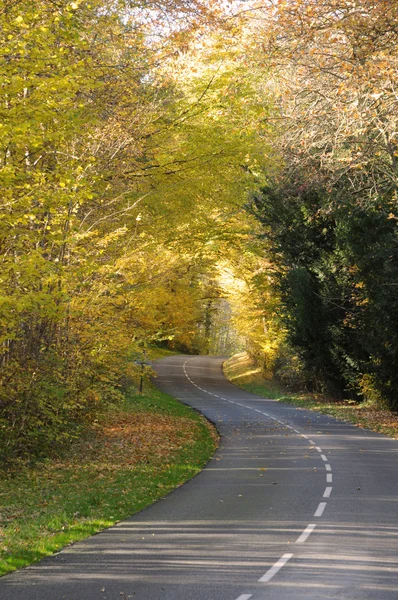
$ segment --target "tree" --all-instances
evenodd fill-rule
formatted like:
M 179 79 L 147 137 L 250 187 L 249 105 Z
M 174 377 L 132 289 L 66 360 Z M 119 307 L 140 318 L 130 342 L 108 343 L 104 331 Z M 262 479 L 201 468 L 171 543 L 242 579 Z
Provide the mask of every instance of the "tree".
M 215 50 L 200 46 L 204 24 L 219 24 L 217 9 L 200 2 L 139 3 L 115 2 L 32 3 L 24 1 L 6 3 L 0 15 L 2 31 L 2 145 L 0 172 L 3 200 L 0 228 L 2 255 L 0 323 L 2 374 L 0 393 L 1 436 L 5 456 L 45 451 L 79 431 L 103 405 L 118 398 L 121 380 L 125 381 L 126 359 L 140 343 L 163 340 L 191 349 L 203 311 L 204 281 L 218 259 L 217 239 L 233 235 L 224 231 L 225 213 L 236 211 L 246 188 L 253 185 L 251 152 L 254 148 L 255 130 L 241 131 L 244 114 L 232 92 L 245 78 L 232 80 L 235 61 L 222 68 Z M 183 72 L 196 59 L 204 65 L 200 76 Z M 195 44 L 194 53 L 187 48 L 187 41 Z
M 263 7 L 263 18 L 257 19 L 252 26 L 262 33 L 261 44 L 253 44 L 251 57 L 253 61 L 259 56 L 273 71 L 272 88 L 279 105 L 279 115 L 273 119 L 278 136 L 276 143 L 283 161 L 283 171 L 271 181 L 282 215 L 283 226 L 292 235 L 295 252 L 302 265 L 292 264 L 291 249 L 273 211 L 269 209 L 270 189 L 265 189 L 263 199 L 259 201 L 261 217 L 278 242 L 287 296 L 293 301 L 298 281 L 307 282 L 300 300 L 305 301 L 298 322 L 297 304 L 290 305 L 290 315 L 295 314 L 293 330 L 309 315 L 316 298 L 329 315 L 335 313 L 336 319 L 331 322 L 323 315 L 324 327 L 320 327 L 331 361 L 346 386 L 362 394 L 370 378 L 392 407 L 396 407 L 395 387 L 397 327 L 395 303 L 391 291 L 395 281 L 394 262 L 396 244 L 397 156 L 395 79 L 397 66 L 396 42 L 398 6 L 396 2 L 367 2 L 291 0 Z M 386 313 L 387 304 L 392 316 L 387 330 L 380 325 Z M 308 351 L 316 342 L 302 338 L 302 347 Z M 290 212 L 293 216 L 293 226 L 283 219 Z M 328 371 L 325 363 L 321 370 L 326 378 Z M 308 204 L 309 194 L 316 199 Z M 380 241 L 379 235 L 385 236 L 385 243 Z
M 116 325 L 122 304 L 118 291 L 120 276 L 112 270 L 120 251 L 120 243 L 135 237 L 139 203 L 152 191 L 142 175 L 142 164 L 151 160 L 150 140 L 165 128 L 166 99 L 171 94 L 160 85 L 149 85 L 150 64 L 163 56 L 159 49 L 148 46 L 146 37 L 149 22 L 144 14 L 151 6 L 143 6 L 140 20 L 129 18 L 129 3 L 118 3 L 109 8 L 101 2 L 37 3 L 22 2 L 6 2 L 0 14 L 3 35 L 1 68 L 2 90 L 1 114 L 2 140 L 0 179 L 3 201 L 0 228 L 2 258 L 0 325 L 2 373 L 0 406 L 5 454 L 20 451 L 27 453 L 38 447 L 42 450 L 69 435 L 101 397 L 99 387 L 107 396 L 106 382 L 116 382 L 121 365 L 120 357 L 131 344 L 132 326 L 126 331 Z M 174 14 L 189 13 L 190 27 L 197 26 L 200 3 L 173 3 Z

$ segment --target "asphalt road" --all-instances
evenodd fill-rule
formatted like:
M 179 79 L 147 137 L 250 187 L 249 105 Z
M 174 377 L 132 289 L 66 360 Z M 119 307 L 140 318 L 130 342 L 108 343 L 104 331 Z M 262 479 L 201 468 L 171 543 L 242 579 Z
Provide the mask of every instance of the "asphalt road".
M 0 579 L 0 600 L 121 600 L 266 600 L 343 599 L 396 600 L 398 593 L 397 569 L 398 487 L 396 472 L 398 445 L 396 441 L 325 416 L 255 396 L 231 385 L 222 375 L 220 357 L 169 357 L 156 364 L 157 384 L 161 389 L 198 409 L 216 424 L 222 437 L 219 450 L 206 468 L 195 478 L 156 504 L 111 528 L 31 567 Z

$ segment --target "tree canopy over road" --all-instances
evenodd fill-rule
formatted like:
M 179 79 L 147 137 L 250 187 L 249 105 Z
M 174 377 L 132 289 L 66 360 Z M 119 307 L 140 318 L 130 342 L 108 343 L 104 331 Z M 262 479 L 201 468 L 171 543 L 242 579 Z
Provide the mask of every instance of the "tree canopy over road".
M 398 2 L 394 0 L 302 0 L 230 2 L 215 0 L 132 1 L 128 0 L 52 1 L 5 0 L 0 11 L 0 184 L 2 189 L 0 219 L 1 268 L 0 273 L 0 446 L 5 459 L 44 451 L 77 435 L 94 418 L 99 407 L 115 401 L 136 374 L 134 361 L 150 344 L 161 344 L 190 353 L 224 352 L 244 345 L 265 361 L 266 369 L 295 368 L 307 386 L 332 393 L 335 397 L 371 398 L 397 409 L 398 284 L 397 209 L 397 62 Z

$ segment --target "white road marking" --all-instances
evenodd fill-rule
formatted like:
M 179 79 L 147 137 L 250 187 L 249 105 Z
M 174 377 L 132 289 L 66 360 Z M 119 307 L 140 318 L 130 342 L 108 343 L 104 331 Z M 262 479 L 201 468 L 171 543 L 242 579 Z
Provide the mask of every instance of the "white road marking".
M 264 412 L 231 400 L 210 392 L 200 387 L 192 381 L 188 374 L 184 362 L 183 369 L 186 377 L 196 388 L 212 396 L 247 409 L 256 411 L 290 429 L 305 439 L 316 448 L 325 464 L 325 468 L 327 472 L 326 479 L 328 483 L 332 483 L 331 465 L 326 461 L 328 460 L 319 446 L 315 446 L 315 442 L 306 435 L 297 430 L 293 427 L 284 422 L 279 420 Z M 286 553 L 257 581 L 265 583 L 270 581 L 273 577 L 294 555 L 290 553 Z M 316 524 L 309 524 L 296 541 L 296 543 L 304 543 L 316 528 Z M 313 517 L 320 517 L 322 516 L 327 504 L 326 502 L 320 502 Z M 249 600 L 253 594 L 242 594 L 235 600 Z M 329 498 L 333 487 L 326 487 L 323 496 L 325 498 Z
M 314 517 L 321 517 L 325 509 L 327 503 L 325 502 L 321 502 L 318 507 L 315 513 L 314 512 Z
M 304 543 L 312 532 L 313 532 L 316 527 L 316 524 L 309 524 L 307 527 L 299 537 L 296 541 L 295 543 Z
M 272 578 L 293 556 L 293 554 L 284 554 L 258 581 L 261 582 L 269 582 Z
M 254 595 L 250 594 L 243 594 L 239 596 L 236 600 L 248 600 Z

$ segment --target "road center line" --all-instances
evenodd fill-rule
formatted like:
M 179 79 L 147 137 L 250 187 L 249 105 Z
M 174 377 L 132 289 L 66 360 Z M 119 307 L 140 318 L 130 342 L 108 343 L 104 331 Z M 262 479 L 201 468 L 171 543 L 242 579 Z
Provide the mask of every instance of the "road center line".
M 293 427 L 258 409 L 253 408 L 212 393 L 200 387 L 192 381 L 188 374 L 184 362 L 183 369 L 186 377 L 193 385 L 202 391 L 223 400 L 229 401 L 228 402 L 259 413 L 287 427 L 305 439 L 316 448 L 325 464 L 325 469 L 329 472 L 326 476 L 327 482 L 332 482 L 331 467 L 327 462 L 327 458 L 320 447 L 315 445 L 315 442 L 306 435 L 297 430 Z M 274 576 L 294 555 L 287 552 L 257 581 L 265 583 L 270 581 Z M 316 524 L 309 524 L 296 541 L 296 543 L 304 543 L 316 528 Z M 320 502 L 316 511 L 313 517 L 321 517 L 326 507 L 327 502 Z M 326 487 L 323 496 L 325 498 L 329 498 L 333 487 Z M 249 600 L 253 594 L 243 594 L 235 600 Z
M 316 527 L 316 524 L 309 524 L 296 541 L 295 543 L 304 543 L 312 532 L 313 532 Z
M 314 517 L 321 517 L 325 509 L 327 503 L 325 502 L 321 502 L 318 507 L 315 513 L 314 512 Z
M 261 582 L 269 582 L 273 577 L 293 556 L 293 554 L 287 553 L 282 556 L 258 581 Z

